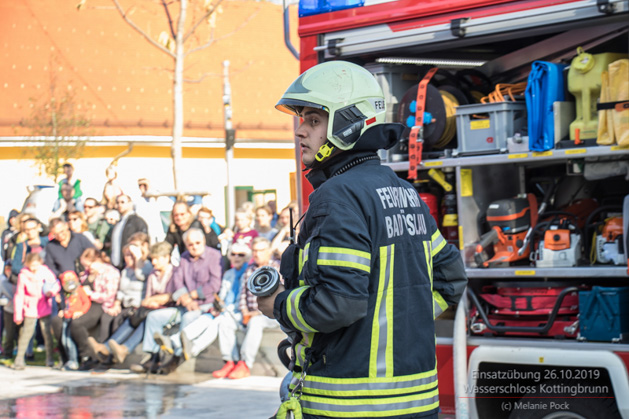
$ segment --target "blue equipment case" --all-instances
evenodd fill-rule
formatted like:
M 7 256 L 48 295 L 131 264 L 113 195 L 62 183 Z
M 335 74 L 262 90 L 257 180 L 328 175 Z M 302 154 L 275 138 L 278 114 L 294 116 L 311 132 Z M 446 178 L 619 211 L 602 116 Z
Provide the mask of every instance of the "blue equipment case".
M 607 287 L 595 286 L 589 291 L 579 291 L 579 324 L 580 328 L 579 339 L 584 339 L 590 341 L 617 342 L 629 338 L 629 287 Z

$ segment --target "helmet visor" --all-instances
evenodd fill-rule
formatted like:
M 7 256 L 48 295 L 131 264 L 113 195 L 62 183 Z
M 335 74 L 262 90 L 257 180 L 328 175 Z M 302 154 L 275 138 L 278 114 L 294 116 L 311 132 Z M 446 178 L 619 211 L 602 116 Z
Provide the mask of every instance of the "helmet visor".
M 296 116 L 300 116 L 301 112 L 304 107 L 310 107 L 323 110 L 329 113 L 329 110 L 325 106 L 311 102 L 295 99 L 287 98 L 283 98 L 278 101 L 279 102 L 275 105 L 276 109 L 288 114 Z

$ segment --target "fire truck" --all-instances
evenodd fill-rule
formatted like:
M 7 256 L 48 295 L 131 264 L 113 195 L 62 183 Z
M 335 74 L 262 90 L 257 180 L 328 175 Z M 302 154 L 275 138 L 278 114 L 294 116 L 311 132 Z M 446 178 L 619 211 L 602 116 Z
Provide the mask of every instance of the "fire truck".
M 441 413 L 473 418 L 629 418 L 629 278 L 627 270 L 627 225 L 629 218 L 629 146 L 617 142 L 627 131 L 628 97 L 613 97 L 615 92 L 626 91 L 629 79 L 603 82 L 612 72 L 611 64 L 626 59 L 629 48 L 629 0 L 431 0 L 299 0 L 299 54 L 287 39 L 288 48 L 299 58 L 301 72 L 321 62 L 340 59 L 357 63 L 372 72 L 384 89 L 388 121 L 403 123 L 408 127 L 398 146 L 381 154 L 382 162 L 413 183 L 433 214 L 445 238 L 459 247 L 469 278 L 468 292 L 461 302 L 436 320 L 440 401 Z M 304 177 L 298 180 L 300 208 L 306 210 L 311 187 Z M 610 142 L 607 122 L 623 115 L 625 119 Z

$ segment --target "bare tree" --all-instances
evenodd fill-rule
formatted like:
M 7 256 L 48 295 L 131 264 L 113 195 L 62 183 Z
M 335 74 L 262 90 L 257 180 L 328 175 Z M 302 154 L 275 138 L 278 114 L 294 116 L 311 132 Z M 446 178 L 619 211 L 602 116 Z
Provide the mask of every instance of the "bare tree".
M 119 0 L 111 0 L 124 21 L 154 47 L 170 57 L 173 61 L 173 117 L 171 155 L 173 160 L 173 174 L 175 190 L 179 190 L 181 184 L 179 180 L 179 170 L 181 166 L 184 119 L 183 82 L 199 82 L 208 76 L 220 77 L 220 74 L 204 74 L 195 80 L 184 80 L 185 60 L 189 55 L 206 49 L 222 38 L 229 36 L 247 24 L 249 20 L 255 16 L 255 12 L 231 33 L 216 38 L 214 30 L 216 15 L 221 9 L 222 0 L 151 0 L 151 6 L 162 8 L 167 23 L 168 31 L 162 32 L 156 40 L 145 30 L 140 27 L 131 17 L 137 6 L 133 5 L 125 9 Z M 207 36 L 200 37 L 197 32 L 201 26 L 208 26 L 209 30 Z M 189 5 L 193 6 L 191 19 L 187 22 Z M 78 9 L 84 8 L 87 0 L 81 0 Z
M 23 155 L 36 161 L 40 168 L 40 172 L 52 177 L 56 183 L 62 171 L 62 165 L 70 159 L 76 159 L 82 156 L 85 144 L 91 133 L 90 120 L 86 115 L 85 107 L 78 103 L 72 90 L 61 85 L 53 69 L 54 57 L 51 58 L 48 96 L 38 100 L 31 98 L 29 100 L 32 110 L 29 117 L 21 121 L 20 125 L 28 129 L 30 134 L 29 139 L 34 145 L 30 147 L 23 147 Z

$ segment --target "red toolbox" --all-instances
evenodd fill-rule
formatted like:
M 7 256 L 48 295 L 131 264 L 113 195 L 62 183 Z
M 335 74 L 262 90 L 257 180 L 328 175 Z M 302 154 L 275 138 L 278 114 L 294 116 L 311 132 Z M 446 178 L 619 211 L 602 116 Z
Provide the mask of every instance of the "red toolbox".
M 486 334 L 508 336 L 532 336 L 547 337 L 576 338 L 578 330 L 577 323 L 579 308 L 579 287 L 568 287 L 560 283 L 527 283 L 521 284 L 504 282 L 482 287 L 478 295 L 472 289 L 467 290 L 473 305 L 470 315 L 472 319 L 471 330 L 473 334 Z

